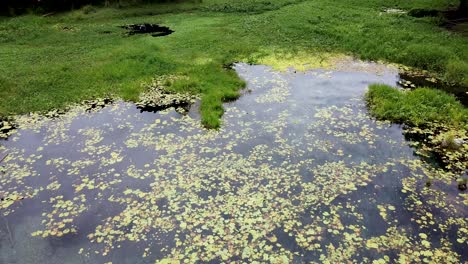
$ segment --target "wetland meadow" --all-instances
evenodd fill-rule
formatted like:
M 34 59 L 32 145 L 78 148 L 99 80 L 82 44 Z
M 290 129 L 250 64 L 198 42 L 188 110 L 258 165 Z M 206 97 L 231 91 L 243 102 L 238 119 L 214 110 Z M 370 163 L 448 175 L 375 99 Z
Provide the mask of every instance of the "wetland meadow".
M 459 14 L 460 1 L 424 0 L 407 1 L 307 0 L 204 0 L 155 3 L 151 1 L 112 1 L 75 5 L 72 10 L 54 9 L 53 5 L 1 6 L 0 19 L 0 264 L 43 264 L 243 263 L 468 263 L 468 46 L 465 16 Z

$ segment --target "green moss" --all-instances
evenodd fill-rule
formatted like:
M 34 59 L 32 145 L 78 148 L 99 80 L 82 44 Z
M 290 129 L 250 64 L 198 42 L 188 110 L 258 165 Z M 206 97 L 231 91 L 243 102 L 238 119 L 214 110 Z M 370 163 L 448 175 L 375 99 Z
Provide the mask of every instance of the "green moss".
M 436 122 L 453 127 L 466 127 L 468 124 L 468 110 L 451 95 L 439 90 L 428 88 L 421 88 L 411 91 L 404 91 L 385 85 L 376 84 L 370 86 L 366 96 L 372 114 L 378 118 L 400 123 L 404 123 L 417 126 L 424 125 L 429 125 Z

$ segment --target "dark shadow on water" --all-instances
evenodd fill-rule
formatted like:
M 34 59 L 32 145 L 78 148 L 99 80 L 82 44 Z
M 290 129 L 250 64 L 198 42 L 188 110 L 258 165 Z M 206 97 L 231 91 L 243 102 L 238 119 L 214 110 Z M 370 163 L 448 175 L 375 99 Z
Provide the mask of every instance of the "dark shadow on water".
M 459 85 L 452 85 L 438 81 L 436 82 L 431 81 L 427 76 L 417 75 L 406 73 L 399 73 L 401 80 L 411 82 L 415 87 L 410 88 L 424 87 L 428 87 L 438 89 L 454 95 L 464 106 L 468 106 L 468 97 L 467 90 L 468 92 L 468 87 L 464 87 Z M 397 84 L 401 86 L 400 83 Z
M 178 108 L 179 110 L 183 110 L 179 112 L 188 113 L 191 107 L 191 104 L 186 102 L 181 102 L 179 103 L 175 103 L 167 105 L 138 105 L 137 108 L 142 112 L 149 112 L 154 113 L 168 109 L 173 107 L 177 112 Z

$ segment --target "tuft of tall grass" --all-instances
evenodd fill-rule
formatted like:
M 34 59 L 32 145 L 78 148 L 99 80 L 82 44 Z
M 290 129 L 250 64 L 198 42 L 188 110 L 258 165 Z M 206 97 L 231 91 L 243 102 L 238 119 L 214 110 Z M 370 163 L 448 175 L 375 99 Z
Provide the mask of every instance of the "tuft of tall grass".
M 445 78 L 448 82 L 453 83 L 457 83 L 461 84 L 466 87 L 468 87 L 468 63 L 460 60 L 455 59 L 449 61 L 446 66 L 444 79 Z

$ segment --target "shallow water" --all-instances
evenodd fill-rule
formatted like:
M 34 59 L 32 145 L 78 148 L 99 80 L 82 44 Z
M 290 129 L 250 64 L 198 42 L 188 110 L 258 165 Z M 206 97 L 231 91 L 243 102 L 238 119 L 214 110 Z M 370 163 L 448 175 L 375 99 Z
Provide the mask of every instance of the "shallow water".
M 415 262 L 458 263 L 466 261 L 467 239 L 467 193 L 457 191 L 456 183 L 442 172 L 425 166 L 413 153 L 399 126 L 376 121 L 369 117 L 362 97 L 368 85 L 376 82 L 394 85 L 398 79 L 396 70 L 375 64 L 364 64 L 335 71 L 275 72 L 268 67 L 237 64 L 235 69 L 248 83 L 245 93 L 239 100 L 225 105 L 226 110 L 221 131 L 206 130 L 201 127 L 196 111 L 181 115 L 171 110 L 155 113 L 141 112 L 131 103 L 117 102 L 101 110 L 88 113 L 79 107 L 54 120 L 25 118 L 19 131 L 7 141 L 0 141 L 0 153 L 8 153 L 0 173 L 0 194 L 3 198 L 0 226 L 0 263 L 154 263 L 158 260 L 180 259 L 190 262 L 262 262 L 281 263 L 322 262 L 341 263 L 348 261 L 359 263 L 377 260 L 381 263 L 398 261 Z M 432 178 L 430 188 L 424 184 Z

